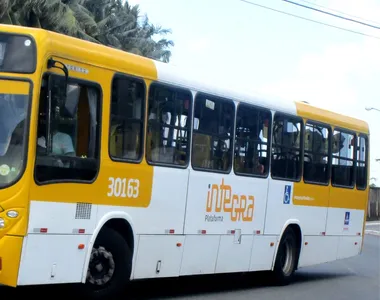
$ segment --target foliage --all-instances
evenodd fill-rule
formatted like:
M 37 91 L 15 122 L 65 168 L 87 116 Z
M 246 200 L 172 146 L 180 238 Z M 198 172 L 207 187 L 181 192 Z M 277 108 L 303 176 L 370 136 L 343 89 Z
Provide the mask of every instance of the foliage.
M 133 6 L 121 0 L 0 0 L 0 23 L 10 24 L 22 26 L 42 28 L 98 43 L 158 60 L 169 62 L 171 55 L 170 48 L 174 46 L 174 42 L 165 37 L 172 31 L 151 24 L 147 16 L 140 16 L 139 5 Z

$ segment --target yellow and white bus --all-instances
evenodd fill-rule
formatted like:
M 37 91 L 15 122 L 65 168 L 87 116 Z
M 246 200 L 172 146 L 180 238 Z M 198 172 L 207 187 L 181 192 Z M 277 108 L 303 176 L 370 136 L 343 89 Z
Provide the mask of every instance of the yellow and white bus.
M 69 283 L 82 283 L 89 295 L 99 298 L 118 292 L 131 280 L 141 279 L 269 270 L 279 284 L 288 284 L 297 268 L 355 256 L 361 253 L 368 195 L 369 147 L 369 129 L 366 122 L 317 108 L 303 102 L 289 102 L 263 97 L 193 78 L 166 64 L 85 41 L 43 30 L 0 25 L 0 284 L 11 286 Z

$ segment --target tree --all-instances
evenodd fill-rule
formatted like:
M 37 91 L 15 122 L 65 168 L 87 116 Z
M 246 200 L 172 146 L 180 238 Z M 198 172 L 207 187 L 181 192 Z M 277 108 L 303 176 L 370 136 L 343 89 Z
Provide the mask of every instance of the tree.
M 132 6 L 119 0 L 0 0 L 0 23 L 41 28 L 61 33 L 93 42 L 98 43 L 154 59 L 169 62 L 171 55 L 170 48 L 174 46 L 174 42 L 165 38 L 172 31 L 151 24 L 147 16 L 140 16 L 139 5 Z

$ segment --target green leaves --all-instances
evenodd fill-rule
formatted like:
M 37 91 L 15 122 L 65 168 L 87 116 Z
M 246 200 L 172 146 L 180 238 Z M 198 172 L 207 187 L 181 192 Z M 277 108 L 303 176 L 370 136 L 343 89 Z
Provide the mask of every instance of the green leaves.
M 165 37 L 172 31 L 150 23 L 147 17 L 141 17 L 138 5 L 134 6 L 130 6 L 127 2 L 124 3 L 120 0 L 0 0 L 0 23 L 42 28 L 87 40 L 151 58 L 157 60 L 168 62 L 171 56 L 170 48 L 174 46 L 173 42 Z

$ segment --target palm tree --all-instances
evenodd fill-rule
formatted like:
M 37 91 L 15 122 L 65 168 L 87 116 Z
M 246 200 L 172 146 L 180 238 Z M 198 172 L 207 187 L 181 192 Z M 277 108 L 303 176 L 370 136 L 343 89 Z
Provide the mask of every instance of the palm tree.
M 2 16 L 0 16 L 0 21 L 4 23 L 23 26 L 43 28 L 69 35 L 75 36 L 77 32 L 77 23 L 74 15 L 72 11 L 68 6 L 63 4 L 60 0 L 0 0 L 0 6 L 5 8 L 2 12 Z
M 121 0 L 0 0 L 0 23 L 42 28 L 76 37 L 134 53 L 154 59 L 169 62 L 171 55 L 170 47 L 174 46 L 174 42 L 164 37 L 172 31 L 158 27 L 150 23 L 147 16 L 140 17 L 139 6 L 131 6 L 127 2 L 123 4 Z M 161 39 L 156 40 L 155 36 L 161 36 Z

